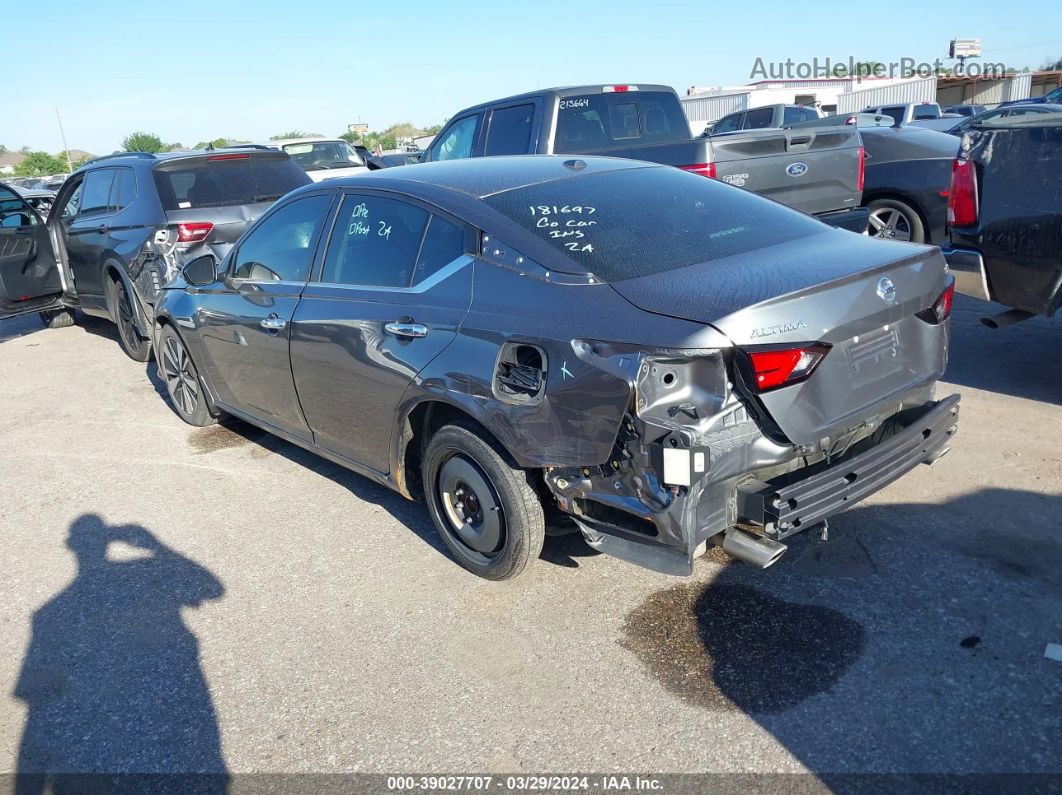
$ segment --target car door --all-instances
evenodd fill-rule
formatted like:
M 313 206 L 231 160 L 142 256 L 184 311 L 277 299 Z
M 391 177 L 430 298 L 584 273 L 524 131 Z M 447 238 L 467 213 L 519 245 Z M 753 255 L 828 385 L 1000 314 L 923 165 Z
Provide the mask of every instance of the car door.
M 215 387 L 220 402 L 284 432 L 309 439 L 309 432 L 294 388 L 289 360 L 289 323 L 311 269 L 321 231 L 335 194 L 327 190 L 298 197 L 272 209 L 243 237 L 229 257 L 224 281 L 199 297 L 196 320 L 199 327 L 208 378 Z
M 725 116 L 716 123 L 712 129 L 712 134 L 735 132 L 741 130 L 743 121 L 746 113 L 742 111 Z
M 303 410 L 317 445 L 385 474 L 390 470 L 390 443 L 397 405 L 413 378 L 453 340 L 471 302 L 473 233 L 464 224 L 441 213 L 392 194 L 349 191 L 343 198 L 325 251 L 319 275 L 306 286 L 291 325 L 291 367 Z
M 81 302 L 105 308 L 102 269 L 105 252 L 111 248 L 112 237 L 110 227 L 110 221 L 114 211 L 111 200 L 111 193 L 116 172 L 114 168 L 103 168 L 88 172 L 70 195 L 61 212 L 60 223 L 64 233 L 68 264 Z
M 0 319 L 59 306 L 63 287 L 59 266 L 54 254 L 47 227 L 37 212 L 17 193 L 8 186 L 0 184 Z

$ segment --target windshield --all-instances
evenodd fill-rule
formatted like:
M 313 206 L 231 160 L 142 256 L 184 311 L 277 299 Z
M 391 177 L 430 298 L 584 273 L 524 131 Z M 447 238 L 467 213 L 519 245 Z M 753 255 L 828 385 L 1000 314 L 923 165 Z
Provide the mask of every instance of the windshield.
M 323 141 L 287 144 L 282 147 L 303 169 L 309 171 L 364 166 L 364 163 L 356 150 L 349 144 L 344 141 Z
M 823 223 L 739 188 L 670 167 L 647 167 L 594 173 L 516 189 L 489 196 L 484 201 L 566 255 L 582 269 L 609 283 L 689 266 L 829 231 Z
M 310 182 L 305 172 L 290 159 L 277 152 L 270 154 L 264 152 L 259 155 L 220 154 L 201 159 L 181 160 L 154 168 L 154 176 L 162 204 L 166 211 L 207 207 L 228 206 L 272 201 L 294 189 Z

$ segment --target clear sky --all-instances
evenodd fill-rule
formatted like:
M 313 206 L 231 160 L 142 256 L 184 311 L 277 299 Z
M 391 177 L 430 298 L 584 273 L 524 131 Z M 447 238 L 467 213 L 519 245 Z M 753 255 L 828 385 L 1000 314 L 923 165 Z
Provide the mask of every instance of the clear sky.
M 0 31 L 6 69 L 0 90 L 0 142 L 12 150 L 25 145 L 54 153 L 62 148 L 54 108 L 60 106 L 69 146 L 102 154 L 117 149 L 124 134 L 141 129 L 185 145 L 220 137 L 260 140 L 295 128 L 335 136 L 359 120 L 378 130 L 401 120 L 427 127 L 476 102 L 553 85 L 639 81 L 672 85 L 682 94 L 687 87 L 744 84 L 758 56 L 768 61 L 857 58 L 884 62 L 944 58 L 950 38 L 982 38 L 985 59 L 1035 68 L 1048 58 L 1062 57 L 1062 2 L 1054 0 L 961 3 L 933 0 L 887 2 L 675 2 L 671 0 L 577 0 L 525 2 L 466 0 L 407 0 L 403 2 L 186 0 L 164 3 L 117 0 L 0 0 Z

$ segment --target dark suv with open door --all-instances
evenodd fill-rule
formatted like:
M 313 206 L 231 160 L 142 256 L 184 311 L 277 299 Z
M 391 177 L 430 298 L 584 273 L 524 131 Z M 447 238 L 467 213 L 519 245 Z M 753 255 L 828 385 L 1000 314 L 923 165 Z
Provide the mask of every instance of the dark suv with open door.
M 0 318 L 38 311 L 47 327 L 72 326 L 75 307 L 117 323 L 121 347 L 133 360 L 146 361 L 151 357 L 150 334 L 154 319 L 154 306 L 162 286 L 175 276 L 187 260 L 208 253 L 223 258 L 242 233 L 281 195 L 310 182 L 305 172 L 285 153 L 273 149 L 247 149 L 150 154 L 133 152 L 97 158 L 72 174 L 60 189 L 47 221 L 16 191 L 0 183 Z

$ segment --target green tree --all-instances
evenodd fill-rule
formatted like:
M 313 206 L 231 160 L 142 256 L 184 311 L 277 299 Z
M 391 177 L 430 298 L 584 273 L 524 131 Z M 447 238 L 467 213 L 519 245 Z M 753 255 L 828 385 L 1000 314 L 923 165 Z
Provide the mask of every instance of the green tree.
M 1050 59 L 1046 60 L 1040 68 L 1040 71 L 1051 71 L 1062 70 L 1062 57 L 1052 60 Z
M 19 176 L 47 176 L 67 172 L 67 165 L 65 159 L 61 161 L 46 152 L 40 151 L 32 151 L 15 167 L 15 174 Z
M 0 155 L 6 154 L 9 152 L 8 151 L 7 147 L 1 144 L 0 145 Z
M 423 132 L 424 135 L 436 135 L 442 128 L 442 124 L 435 124 L 425 129 Z
M 352 132 L 348 131 L 339 135 L 339 139 L 340 138 L 352 144 L 359 142 L 359 137 L 357 133 Z
M 270 140 L 277 140 L 295 138 L 324 137 L 319 133 L 305 132 L 296 130 L 277 135 L 270 136 Z
M 155 153 L 163 151 L 164 145 L 161 139 L 157 135 L 139 131 L 131 134 L 123 139 L 122 144 L 124 151 L 137 151 Z
M 71 158 L 71 166 L 75 169 L 92 159 L 92 156 L 86 155 L 77 158 Z M 55 156 L 55 158 L 64 165 L 64 171 L 67 163 L 67 154 L 65 150 L 58 152 Z

